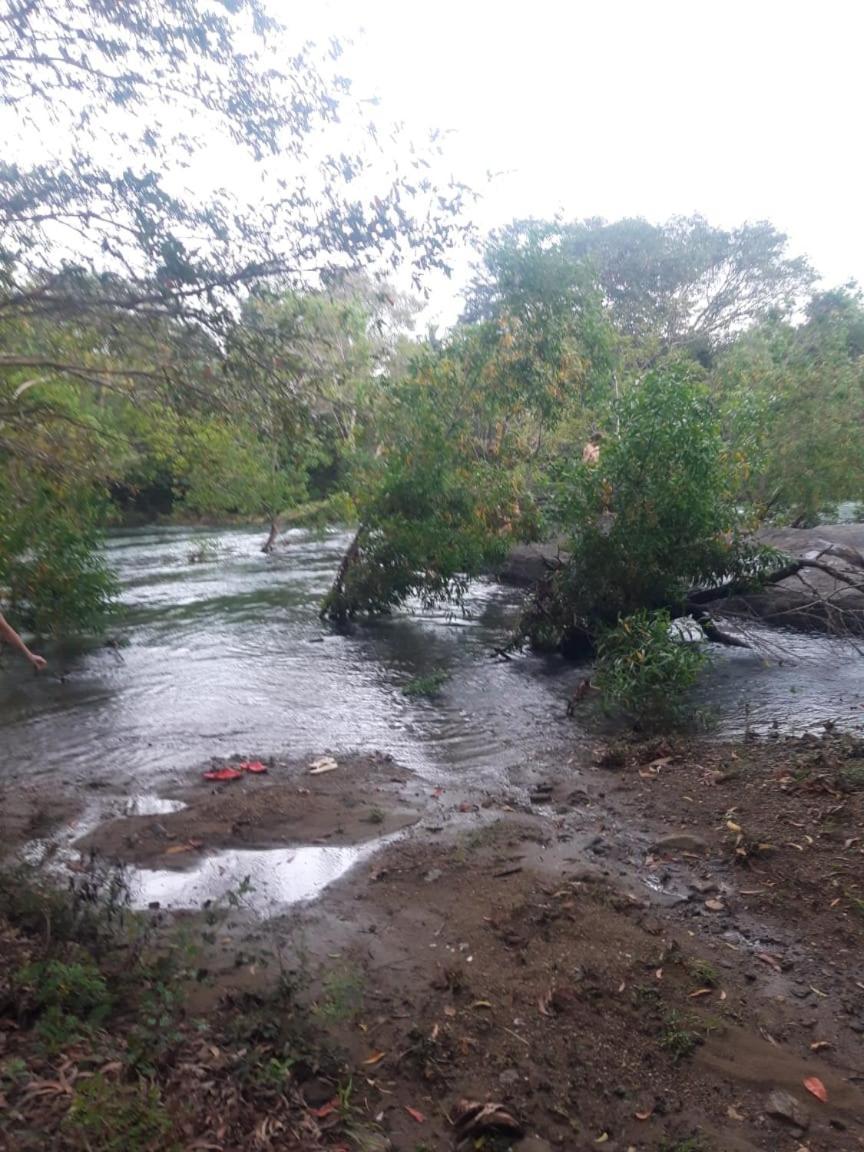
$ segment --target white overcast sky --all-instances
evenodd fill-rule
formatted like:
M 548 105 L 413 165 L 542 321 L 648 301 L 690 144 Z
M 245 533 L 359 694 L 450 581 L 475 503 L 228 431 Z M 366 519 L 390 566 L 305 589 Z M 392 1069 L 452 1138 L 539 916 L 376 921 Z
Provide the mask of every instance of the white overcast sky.
M 321 0 L 303 18 L 314 32 L 356 37 L 345 64 L 358 96 L 380 95 L 385 111 L 418 131 L 429 126 L 452 130 L 448 151 L 453 173 L 480 187 L 486 170 L 502 173 L 487 189 L 475 215 L 484 229 L 523 215 L 549 216 L 561 210 L 567 217 L 642 215 L 653 220 L 698 211 L 720 226 L 767 218 L 789 234 L 794 253 L 807 253 L 828 283 L 864 278 L 864 231 L 862 227 L 862 92 L 864 88 L 864 7 L 859 0 L 779 3 L 774 0 L 642 0 L 511 1 L 441 0 L 434 4 L 388 0 Z M 276 16 L 291 26 L 298 9 L 284 0 L 270 0 Z

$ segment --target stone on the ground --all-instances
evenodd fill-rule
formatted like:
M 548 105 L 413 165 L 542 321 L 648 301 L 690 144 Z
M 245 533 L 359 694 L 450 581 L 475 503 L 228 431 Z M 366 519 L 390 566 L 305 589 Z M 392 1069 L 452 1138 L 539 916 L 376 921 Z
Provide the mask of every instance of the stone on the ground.
M 809 1126 L 809 1116 L 797 1098 L 787 1091 L 781 1090 L 775 1090 L 768 1098 L 766 1105 L 766 1113 L 771 1117 L 789 1124 L 803 1130 Z

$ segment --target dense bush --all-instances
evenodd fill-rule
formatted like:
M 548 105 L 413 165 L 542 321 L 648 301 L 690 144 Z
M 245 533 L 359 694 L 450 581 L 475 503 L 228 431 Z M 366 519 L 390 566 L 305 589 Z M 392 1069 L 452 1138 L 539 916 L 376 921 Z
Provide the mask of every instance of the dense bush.
M 64 639 L 83 633 L 99 632 L 112 609 L 117 589 L 116 581 L 107 564 L 102 548 L 102 511 L 99 500 L 88 492 L 44 484 L 22 501 L 0 500 L 0 598 L 6 601 L 17 621 L 39 634 Z
M 569 536 L 568 561 L 549 576 L 525 610 L 522 627 L 525 636 L 540 647 L 592 647 L 599 634 L 623 615 L 663 609 L 675 614 L 684 610 L 689 589 L 739 575 L 757 576 L 764 565 L 762 553 L 744 540 L 742 518 L 735 502 L 739 461 L 727 450 L 710 395 L 688 372 L 679 368 L 651 374 L 629 391 L 616 411 L 616 428 L 601 441 L 598 460 L 566 460 L 557 467 L 551 487 L 552 524 Z
M 620 619 L 615 627 L 605 630 L 599 639 L 597 651 L 597 664 L 593 682 L 600 691 L 604 707 L 609 711 L 623 713 L 644 730 L 667 727 L 682 721 L 686 715 L 686 693 L 694 684 L 706 658 L 704 651 L 697 643 L 686 641 L 674 627 L 668 611 L 659 610 L 654 612 L 642 611 Z

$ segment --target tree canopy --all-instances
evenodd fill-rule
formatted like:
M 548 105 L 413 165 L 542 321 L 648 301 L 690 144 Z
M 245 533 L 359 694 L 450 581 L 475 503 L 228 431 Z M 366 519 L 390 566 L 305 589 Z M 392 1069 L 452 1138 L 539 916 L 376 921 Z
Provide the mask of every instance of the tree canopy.
M 681 610 L 694 583 L 756 577 L 764 569 L 750 536 L 767 518 L 810 523 L 841 501 L 860 501 L 864 490 L 864 307 L 856 286 L 817 290 L 815 271 L 767 221 L 719 229 L 702 218 L 516 221 L 483 240 L 460 322 L 442 337 L 414 333 L 417 304 L 403 295 L 468 235 L 466 188 L 431 178 L 436 140 L 397 149 L 379 110 L 354 98 L 338 44 L 299 44 L 258 0 L 0 1 L 0 90 L 5 148 L 0 177 L 0 594 L 37 627 L 63 633 L 93 626 L 111 595 L 111 575 L 100 565 L 99 530 L 113 520 L 156 515 L 258 517 L 277 535 L 280 516 L 342 516 L 359 529 L 324 610 L 335 617 L 392 609 L 413 596 L 459 599 L 472 577 L 494 568 L 514 541 L 543 535 L 568 541 L 572 558 L 529 606 L 526 625 L 536 643 L 599 634 L 617 614 Z M 76 619 L 73 571 L 83 592 Z

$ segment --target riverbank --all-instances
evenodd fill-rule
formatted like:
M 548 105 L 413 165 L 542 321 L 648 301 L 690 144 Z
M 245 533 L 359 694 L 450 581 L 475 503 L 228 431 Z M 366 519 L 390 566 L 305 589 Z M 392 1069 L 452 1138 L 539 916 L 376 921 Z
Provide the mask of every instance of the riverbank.
M 173 971 L 169 1034 L 177 1036 L 151 1076 L 164 1114 L 194 1146 L 216 1148 L 340 1148 L 447 1149 L 463 1136 L 496 1147 L 722 1152 L 859 1150 L 864 1140 L 864 757 L 860 740 L 828 734 L 819 738 L 613 745 L 529 765 L 507 788 L 468 780 L 458 788 L 432 788 L 397 765 L 368 757 L 313 776 L 311 763 L 278 762 L 267 775 L 209 787 L 207 805 L 223 809 L 222 828 L 260 808 L 272 789 L 296 795 L 295 815 L 314 795 L 323 835 L 340 825 L 349 777 L 365 808 L 413 810 L 417 821 L 394 839 L 359 821 L 341 834 L 378 845 L 312 901 L 259 921 L 242 891 L 211 905 L 203 920 L 153 907 L 143 913 L 162 951 L 178 930 L 197 939 L 193 962 Z M 52 1055 L 32 1043 L 39 1017 L 9 1020 L 6 1000 L 3 1057 L 7 1118 L 52 1106 L 63 1141 L 86 1073 L 128 1087 L 140 1074 L 128 1067 L 128 1018 L 117 1015 L 97 1062 L 92 1041 L 67 1043 Z M 2 972 L 20 971 L 20 939 L 6 925 Z M 183 1104 L 193 1082 L 208 1085 L 210 1112 Z M 462 1100 L 499 1106 L 458 1125 Z M 168 846 L 188 843 L 187 828 L 168 826 Z M 272 1035 L 262 1018 L 291 1023 L 291 1034 Z M 286 826 L 278 842 L 297 843 L 298 832 Z M 274 1128 L 252 1128 L 275 1109 Z M 170 867 L 196 867 L 177 851 Z M 62 1142 L 7 1147 L 84 1147 Z M 44 941 L 44 922 L 28 940 Z

